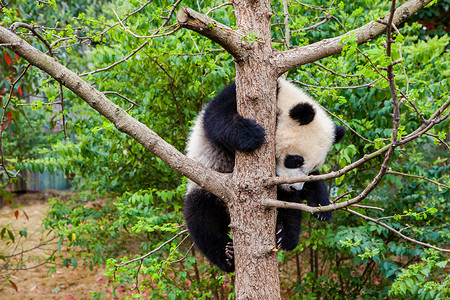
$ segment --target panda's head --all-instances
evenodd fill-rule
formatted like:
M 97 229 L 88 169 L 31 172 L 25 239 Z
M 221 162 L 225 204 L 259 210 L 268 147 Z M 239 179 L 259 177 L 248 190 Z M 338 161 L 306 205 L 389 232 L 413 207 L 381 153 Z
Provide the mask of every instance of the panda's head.
M 276 146 L 277 172 L 277 176 L 299 177 L 297 176 L 307 175 L 321 166 L 324 162 L 327 154 L 334 143 L 341 139 L 345 132 L 345 127 L 336 127 L 320 105 L 313 100 L 300 89 L 282 79 L 278 79 L 277 114 Z M 296 183 L 294 184 L 284 184 L 279 187 L 289 191 L 301 190 L 304 183 Z

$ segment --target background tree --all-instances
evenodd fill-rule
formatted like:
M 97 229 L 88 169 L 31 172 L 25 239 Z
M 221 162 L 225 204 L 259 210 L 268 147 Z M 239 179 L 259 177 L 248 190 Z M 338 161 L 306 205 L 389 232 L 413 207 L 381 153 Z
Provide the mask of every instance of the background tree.
M 253 210 L 243 205 L 232 205 L 233 235 L 237 249 L 237 297 L 256 296 L 255 292 L 278 294 L 274 245 L 274 210 L 266 210 L 265 206 L 285 205 L 274 201 L 274 184 L 286 179 L 269 179 L 274 175 L 273 142 L 251 155 L 237 155 L 237 166 L 232 178 L 209 171 L 185 159 L 146 128 L 110 104 L 98 90 L 118 92 L 107 96 L 123 107 L 132 107 L 130 114 L 146 123 L 168 141 L 182 151 L 190 121 L 206 99 L 234 76 L 230 56 L 209 40 L 179 29 L 173 15 L 178 11 L 178 24 L 201 32 L 224 47 L 236 60 L 236 78 L 240 100 L 240 111 L 264 125 L 272 142 L 274 126 L 275 81 L 277 76 L 295 66 L 301 66 L 289 73 L 290 77 L 311 90 L 333 114 L 356 134 L 337 147 L 340 156 L 333 155 L 324 171 L 342 170 L 323 176 L 332 178 L 358 166 L 358 170 L 336 179 L 337 187 L 331 195 L 342 200 L 330 209 L 340 208 L 367 198 L 367 205 L 385 208 L 384 212 L 371 210 L 357 220 L 345 214 L 358 212 L 346 208 L 346 213 L 338 213 L 332 226 L 307 222 L 308 232 L 296 253 L 298 282 L 286 285 L 285 292 L 320 296 L 338 292 L 343 297 L 359 294 L 379 293 L 377 277 L 387 286 L 404 267 L 418 260 L 423 251 L 405 243 L 384 226 L 370 225 L 364 219 L 386 224 L 400 232 L 407 233 L 423 244 L 443 244 L 448 238 L 448 166 L 428 149 L 439 149 L 429 144 L 432 138 L 449 149 L 445 142 L 448 95 L 446 36 L 417 41 L 418 25 L 406 25 L 396 33 L 396 44 L 384 38 L 362 47 L 356 45 L 385 31 L 390 19 L 370 23 L 355 34 L 342 35 L 349 30 L 363 25 L 389 10 L 389 5 L 369 3 L 371 10 L 362 15 L 362 3 L 315 6 L 300 2 L 270 4 L 264 1 L 251 8 L 235 0 L 236 30 L 226 5 L 210 6 L 184 3 L 209 15 L 214 15 L 214 21 L 176 3 L 168 8 L 155 1 L 139 4 L 117 2 L 105 5 L 103 11 L 110 11 L 109 21 L 90 12 L 79 15 L 68 24 L 31 27 L 14 9 L 4 6 L 4 24 L 13 25 L 18 33 L 34 35 L 33 43 L 52 56 L 67 60 L 67 64 L 97 86 L 95 91 L 54 61 L 39 54 L 43 61 L 36 61 L 29 55 L 37 52 L 21 52 L 23 44 L 2 27 L 1 42 L 55 78 L 40 83 L 50 102 L 58 102 L 66 119 L 62 128 L 75 134 L 77 141 L 63 140 L 54 144 L 43 158 L 19 162 L 12 168 L 29 168 L 33 166 L 57 167 L 86 180 L 80 182 L 79 188 L 122 193 L 115 206 L 107 205 L 99 216 L 97 210 L 73 210 L 80 204 L 56 202 L 46 224 L 60 230 L 61 238 L 67 237 L 72 245 L 90 249 L 94 254 L 85 255 L 90 264 L 100 263 L 104 254 L 117 253 L 118 247 L 105 247 L 107 241 L 125 234 L 117 228 L 129 229 L 130 239 L 145 231 L 149 242 L 143 244 L 143 252 L 175 229 L 180 221 L 180 199 L 183 192 L 177 175 L 156 158 L 115 130 L 104 119 L 83 110 L 83 116 L 66 113 L 80 111 L 83 105 L 71 92 L 61 89 L 60 83 L 69 88 L 114 123 L 118 129 L 131 135 L 175 169 L 200 183 L 209 184 L 203 179 L 208 175 L 222 181 L 242 183 L 239 187 L 204 186 L 219 192 L 231 203 L 237 199 L 226 190 L 234 190 L 237 197 L 253 196 L 243 203 L 261 203 Z M 160 264 L 150 257 L 137 261 L 142 275 L 167 268 L 177 250 L 173 248 Z M 158 272 L 151 278 L 169 293 L 182 293 Z M 410 1 L 397 11 L 396 23 L 412 12 L 418 2 Z M 430 253 L 436 271 L 445 269 L 443 258 Z M 259 275 L 253 291 L 244 285 L 255 274 Z M 310 272 L 305 275 L 301 257 L 309 257 Z M 389 173 L 381 188 L 371 191 L 385 173 Z M 315 60 L 340 53 L 343 47 L 345 52 L 339 56 L 312 64 Z M 415 272 L 406 285 L 425 279 Z M 249 259 L 252 267 L 240 268 L 242 259 Z M 88 56 L 83 42 L 95 44 Z M 289 262 L 289 254 L 278 253 L 279 260 Z M 388 116 L 393 110 L 399 120 L 393 123 Z M 194 265 L 197 284 L 201 282 L 198 268 Z M 259 229 L 244 220 L 258 220 Z M 400 293 L 409 290 L 400 286 L 392 292 Z M 409 175 L 431 180 L 425 184 Z M 193 294 L 205 292 L 197 286 L 192 289 Z M 397 77 L 393 88 L 391 75 L 395 72 Z M 383 164 L 379 155 L 389 153 Z M 312 212 L 317 210 L 298 205 L 297 207 Z M 67 5 L 72 8 L 64 11 L 76 12 L 77 6 Z M 358 206 L 359 215 L 369 208 Z M 106 233 L 94 239 L 91 233 Z M 360 195 L 342 202 L 350 194 Z M 266 165 L 258 164 L 258 160 L 272 162 Z M 118 269 L 126 275 L 125 264 Z M 293 263 L 285 263 L 291 273 Z M 290 50 L 293 45 L 307 46 Z M 75 260 L 64 258 L 67 265 Z M 392 170 L 386 169 L 389 158 Z M 420 138 L 426 132 L 431 138 Z M 270 35 L 270 19 L 274 30 Z M 436 286 L 428 285 L 437 293 Z M 396 92 L 400 95 L 396 105 Z M 248 212 L 257 214 L 249 218 Z

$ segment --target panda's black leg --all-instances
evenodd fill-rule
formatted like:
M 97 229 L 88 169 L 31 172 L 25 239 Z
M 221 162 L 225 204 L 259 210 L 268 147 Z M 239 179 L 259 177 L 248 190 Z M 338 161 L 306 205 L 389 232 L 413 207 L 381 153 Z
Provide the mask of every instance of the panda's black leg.
M 276 232 L 276 239 L 277 247 L 286 250 L 291 250 L 295 248 L 298 243 L 301 226 L 301 221 L 302 213 L 300 210 L 282 209 L 278 209 Z M 294 202 L 300 202 L 300 199 L 295 192 L 289 192 L 282 190 L 280 187 L 278 190 L 278 199 L 283 201 Z
M 320 206 L 326 206 L 330 204 L 329 196 L 327 187 L 324 181 L 314 181 L 312 182 L 305 182 L 303 189 L 300 191 L 306 199 L 309 206 L 317 207 Z M 332 216 L 332 212 L 321 212 L 313 215 L 317 218 L 322 221 L 329 221 Z M 309 175 L 320 175 L 319 171 L 314 171 Z
M 205 110 L 203 122 L 203 126 L 207 136 L 210 141 L 219 147 L 227 149 L 231 152 L 238 150 L 247 152 L 252 151 L 260 147 L 265 142 L 265 132 L 263 128 L 253 120 L 244 118 L 237 113 L 236 94 L 236 89 L 234 84 L 227 87 L 215 98 L 209 103 Z
M 191 236 L 199 249 L 208 259 L 224 271 L 229 272 L 234 272 L 234 251 L 232 241 L 228 235 L 230 219 L 225 205 L 222 201 L 212 194 L 200 188 L 195 188 L 185 195 L 185 200 L 184 217 Z

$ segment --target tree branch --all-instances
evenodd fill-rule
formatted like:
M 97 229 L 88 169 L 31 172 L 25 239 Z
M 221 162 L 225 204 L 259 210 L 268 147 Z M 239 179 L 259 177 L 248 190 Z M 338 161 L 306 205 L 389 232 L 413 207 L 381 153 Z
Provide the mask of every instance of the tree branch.
M 385 228 L 406 240 L 419 245 L 437 250 L 437 251 L 450 253 L 450 249 L 446 249 L 437 247 L 423 242 L 418 241 L 407 236 L 406 236 L 399 231 L 398 231 L 391 227 L 377 220 L 364 215 L 354 211 L 347 208 L 345 210 L 350 213 L 369 221 L 370 221 L 379 225 Z
M 47 55 L 33 47 L 6 28 L 0 26 L 0 43 L 11 44 L 7 47 L 26 60 L 32 65 L 37 67 L 48 74 L 77 95 L 102 115 L 112 122 L 118 130 L 125 133 L 133 138 L 154 154 L 160 158 L 172 168 L 189 178 L 207 190 L 213 192 L 226 201 L 234 196 L 231 188 L 228 186 L 230 181 L 230 174 L 223 174 L 210 169 L 180 153 L 177 149 L 165 141 L 145 125 L 132 117 L 121 108 L 112 102 L 102 93 L 86 82 L 79 76 L 59 63 L 57 60 Z
M 184 28 L 190 29 L 206 37 L 219 44 L 237 60 L 243 60 L 248 55 L 247 50 L 243 47 L 244 43 L 242 40 L 245 34 L 240 33 L 225 25 L 220 23 L 205 15 L 199 13 L 187 7 L 181 7 L 177 13 L 177 20 L 180 26 Z
M 387 145 L 382 148 L 370 154 L 363 155 L 364 157 L 341 169 L 340 170 L 320 175 L 308 175 L 296 177 L 271 177 L 266 180 L 266 186 L 273 186 L 283 184 L 289 184 L 301 182 L 308 182 L 322 180 L 326 180 L 335 178 L 339 177 L 352 170 L 358 167 L 368 161 L 378 156 L 387 151 L 390 147 L 390 145 Z
M 278 69 L 278 74 L 280 75 L 294 68 L 335 54 L 339 54 L 342 50 L 344 45 L 339 43 L 344 37 L 353 35 L 357 38 L 356 42 L 358 45 L 366 42 L 385 32 L 387 26 L 375 21 L 373 21 L 359 28 L 337 37 L 323 40 L 319 42 L 287 51 L 279 51 L 275 53 L 272 59 L 274 64 Z M 433 0 L 410 0 L 398 8 L 397 9 L 393 17 L 393 24 L 399 24 L 431 2 Z M 386 23 L 389 18 L 389 14 L 382 19 Z

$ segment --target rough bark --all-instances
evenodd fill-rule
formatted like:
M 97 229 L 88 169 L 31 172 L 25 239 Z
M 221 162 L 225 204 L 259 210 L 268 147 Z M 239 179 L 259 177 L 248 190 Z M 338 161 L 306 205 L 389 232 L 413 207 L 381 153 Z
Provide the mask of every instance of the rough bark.
M 236 163 L 233 176 L 235 184 L 237 198 L 232 203 L 230 208 L 232 224 L 231 229 L 235 246 L 236 278 L 236 299 L 279 299 L 280 295 L 275 238 L 276 209 L 266 209 L 262 202 L 265 197 L 276 197 L 276 188 L 264 187 L 263 183 L 264 179 L 275 174 L 275 147 L 274 140 L 276 113 L 276 82 L 277 78 L 274 67 L 270 63 L 270 58 L 272 54 L 270 24 L 270 1 L 234 1 L 237 27 L 248 35 L 246 46 L 248 55 L 246 60 L 236 60 L 236 79 L 238 106 L 238 112 L 243 116 L 254 119 L 263 126 L 266 132 L 266 143 L 259 149 L 251 153 L 237 153 L 236 158 Z
M 269 180 L 275 176 L 275 150 L 274 140 L 275 124 L 276 80 L 279 75 L 295 67 L 341 52 L 343 47 L 339 43 L 343 36 L 322 41 L 311 45 L 282 52 L 271 48 L 270 16 L 270 0 L 234 0 L 234 6 L 238 30 L 232 29 L 188 8 L 181 8 L 177 16 L 180 25 L 197 32 L 216 42 L 233 55 L 236 62 L 236 79 L 238 102 L 238 111 L 245 117 L 254 119 L 265 128 L 267 134 L 264 146 L 252 153 L 237 153 L 235 170 L 231 176 L 215 172 L 187 158 L 173 147 L 164 141 L 146 126 L 130 116 L 119 107 L 108 100 L 105 96 L 55 60 L 32 47 L 7 29 L 0 27 L 0 42 L 34 65 L 50 75 L 79 96 L 100 113 L 114 123 L 117 129 L 131 136 L 173 168 L 226 201 L 231 211 L 231 229 L 234 241 L 236 262 L 236 299 L 279 299 L 280 295 L 275 242 L 275 207 L 281 204 L 270 201 L 276 198 L 275 180 Z M 432 0 L 411 0 L 398 8 L 393 20 L 395 24 L 400 23 L 430 2 Z M 357 37 L 357 43 L 362 44 L 384 32 L 385 25 L 372 22 L 354 31 Z M 298 203 L 295 208 L 307 210 Z

